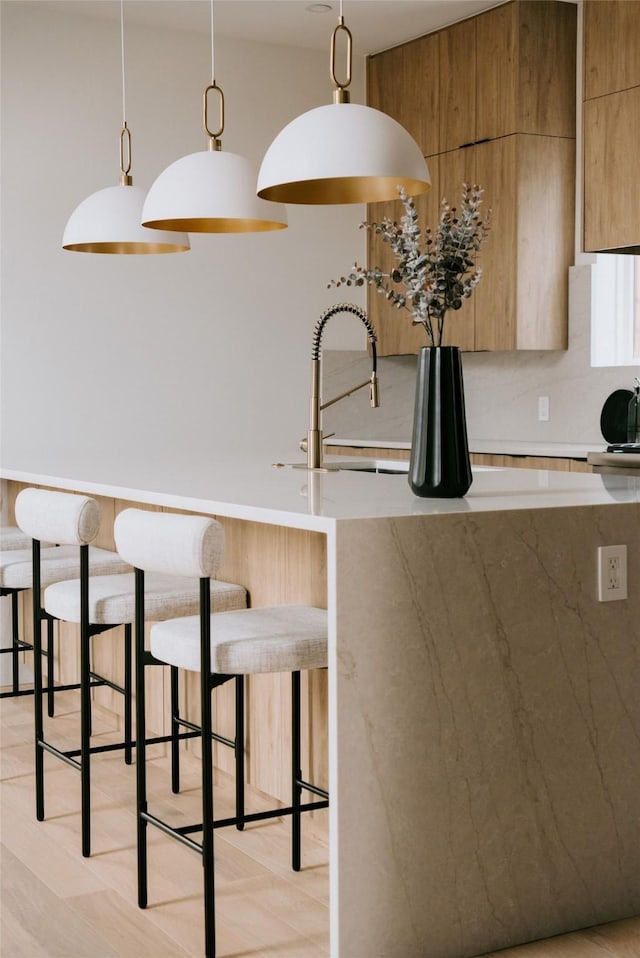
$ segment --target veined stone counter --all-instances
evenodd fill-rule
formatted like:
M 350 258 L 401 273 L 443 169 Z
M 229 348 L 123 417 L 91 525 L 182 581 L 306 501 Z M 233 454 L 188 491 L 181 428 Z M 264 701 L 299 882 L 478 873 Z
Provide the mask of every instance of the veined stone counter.
M 419 500 L 411 495 L 405 477 L 351 473 L 310 474 L 289 468 L 240 464 L 191 475 L 129 479 L 114 474 L 62 480 L 5 469 L 8 478 L 326 533 L 330 634 L 331 958 L 461 958 L 640 912 L 640 837 L 637 806 L 640 784 L 640 479 L 504 469 L 478 471 L 464 500 Z M 629 599 L 601 604 L 596 597 L 596 553 L 599 545 L 627 544 Z
M 406 475 L 375 475 L 354 471 L 311 473 L 302 468 L 292 468 L 290 463 L 303 462 L 295 453 L 278 463 L 250 460 L 213 463 L 205 469 L 193 469 L 177 460 L 168 460 L 162 472 L 145 470 L 142 466 L 106 462 L 99 470 L 79 469 L 72 474 L 50 475 L 7 467 L 0 469 L 0 477 L 21 482 L 47 485 L 109 497 L 324 532 L 333 531 L 337 520 L 424 516 L 475 512 L 566 507 L 640 501 L 640 486 L 632 480 L 616 482 L 597 476 L 485 467 L 473 467 L 474 481 L 468 493 L 463 499 L 421 499 L 414 496 L 408 487 Z M 348 461 L 347 457 L 326 456 L 327 465 Z

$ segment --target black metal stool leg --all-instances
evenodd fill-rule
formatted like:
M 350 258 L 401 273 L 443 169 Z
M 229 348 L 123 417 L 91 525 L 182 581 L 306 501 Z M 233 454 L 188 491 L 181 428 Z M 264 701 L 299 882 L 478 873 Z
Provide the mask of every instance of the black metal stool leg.
M 42 623 L 40 589 L 41 576 L 40 571 L 40 542 L 34 539 L 32 543 L 33 595 L 33 644 L 34 654 L 33 659 L 34 681 L 34 722 L 35 756 L 36 814 L 37 821 L 44 821 L 44 757 L 42 745 L 44 737 L 42 670 L 42 638 L 41 631 Z
M 170 672 L 171 714 L 171 769 L 172 791 L 176 795 L 180 790 L 180 769 L 179 736 L 180 731 L 179 718 L 179 673 L 177 667 L 171 665 Z
M 242 831 L 244 828 L 245 767 L 245 757 L 244 702 L 244 675 L 238 675 L 235 681 L 235 723 L 236 727 L 234 748 L 235 752 L 236 798 L 236 829 Z
M 130 743 L 132 742 L 132 628 L 130 623 L 124 625 L 124 730 L 125 748 L 124 752 L 125 762 L 128 765 L 132 764 L 132 748 Z
M 47 710 L 49 718 L 54 716 L 54 657 L 55 653 L 54 640 L 54 622 L 51 617 L 47 617 Z
M 212 719 L 212 694 L 210 632 L 210 586 L 209 579 L 200 579 L 201 651 L 201 711 L 202 733 L 202 793 L 203 833 L 202 845 L 204 892 L 205 934 L 205 958 L 215 958 L 214 840 Z
M 137 857 L 138 879 L 138 906 L 143 909 L 147 907 L 148 895 L 147 868 L 147 823 L 143 816 L 147 811 L 146 786 L 146 705 L 144 667 L 145 656 L 144 641 L 144 573 L 136 568 L 135 575 L 136 609 L 135 630 L 136 730 L 136 779 L 137 801 Z
M 80 551 L 81 637 L 80 659 L 81 729 L 81 813 L 82 835 L 82 857 L 89 857 L 91 841 L 90 836 L 90 746 L 91 722 L 90 653 L 89 605 L 88 584 L 89 570 L 88 545 L 81 545 Z
M 300 809 L 302 789 L 300 783 L 302 775 L 301 766 L 300 694 L 300 671 L 292 672 L 292 809 L 292 869 L 300 872 L 301 864 L 301 814 Z
M 12 690 L 15 696 L 19 690 L 19 626 L 18 603 L 18 592 L 11 592 L 11 599 L 12 629 Z

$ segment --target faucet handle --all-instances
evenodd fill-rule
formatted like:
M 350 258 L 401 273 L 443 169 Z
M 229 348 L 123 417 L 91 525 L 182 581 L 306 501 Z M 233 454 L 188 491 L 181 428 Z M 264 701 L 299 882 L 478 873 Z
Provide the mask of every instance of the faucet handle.
M 308 441 L 307 437 L 303 437 L 299 442 L 299 447 L 301 451 L 306 452 L 308 448 Z M 323 432 L 322 439 L 324 440 L 329 438 L 335 435 L 335 432 L 333 432 L 325 435 Z

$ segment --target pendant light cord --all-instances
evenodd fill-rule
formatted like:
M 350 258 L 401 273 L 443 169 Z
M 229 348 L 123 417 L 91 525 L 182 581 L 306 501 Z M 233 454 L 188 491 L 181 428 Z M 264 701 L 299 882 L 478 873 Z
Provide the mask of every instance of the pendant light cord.
M 214 0 L 211 0 L 210 5 L 210 29 L 211 51 L 211 80 L 212 86 L 215 82 L 215 64 L 214 41 Z
M 221 145 L 220 138 L 224 129 L 224 96 L 222 90 L 217 84 L 215 78 L 214 24 L 214 0 L 210 0 L 210 29 L 211 51 L 211 82 L 204 92 L 203 99 L 203 125 L 209 139 L 209 150 L 221 150 Z M 209 129 L 208 110 L 208 95 L 210 91 L 214 91 L 218 94 L 219 110 L 219 124 L 216 130 Z
M 124 0 L 121 0 L 120 5 L 121 46 L 121 64 L 122 86 L 122 110 L 123 126 L 126 126 L 126 90 L 125 67 L 125 50 L 124 27 Z
M 132 159 L 131 140 L 131 135 L 126 120 L 126 90 L 125 67 L 124 10 L 124 0 L 120 0 L 121 58 L 122 98 L 122 114 L 123 120 L 120 138 L 120 159 L 121 181 L 122 185 L 131 185 L 132 179 L 130 175 Z

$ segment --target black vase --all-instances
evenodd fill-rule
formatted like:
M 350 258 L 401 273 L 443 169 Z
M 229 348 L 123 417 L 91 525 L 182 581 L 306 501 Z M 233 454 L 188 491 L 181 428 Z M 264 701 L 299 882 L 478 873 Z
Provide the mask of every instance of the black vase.
M 410 486 L 415 495 L 422 497 L 453 498 L 464 496 L 473 482 L 468 447 L 461 356 L 457 346 L 422 347 L 418 359 L 411 455 L 408 478 Z

